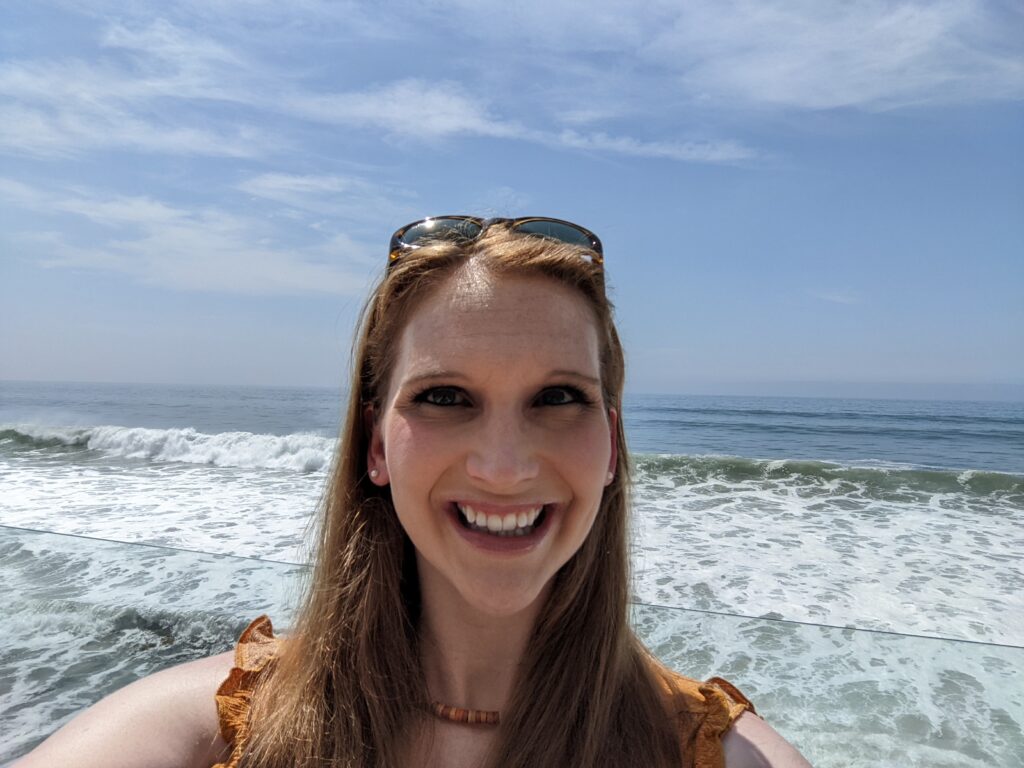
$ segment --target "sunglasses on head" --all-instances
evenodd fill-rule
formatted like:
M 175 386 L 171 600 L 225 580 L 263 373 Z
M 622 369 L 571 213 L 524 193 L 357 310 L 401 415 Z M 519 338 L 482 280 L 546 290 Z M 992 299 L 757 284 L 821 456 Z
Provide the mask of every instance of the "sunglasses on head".
M 592 251 L 591 262 L 603 266 L 603 249 L 599 238 L 587 229 L 568 221 L 546 217 L 496 218 L 485 219 L 477 217 L 456 215 L 426 218 L 409 224 L 399 229 L 392 235 L 389 248 L 389 268 L 405 253 L 438 241 L 468 242 L 478 238 L 490 225 L 498 223 L 507 225 L 511 230 L 581 247 Z

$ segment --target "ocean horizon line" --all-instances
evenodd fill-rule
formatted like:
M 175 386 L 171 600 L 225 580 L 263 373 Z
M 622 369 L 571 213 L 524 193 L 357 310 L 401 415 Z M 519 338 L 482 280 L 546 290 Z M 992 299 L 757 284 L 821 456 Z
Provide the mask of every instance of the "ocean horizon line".
M 741 397 L 792 399 L 847 400 L 897 400 L 931 402 L 989 402 L 1024 403 L 1024 380 L 984 382 L 811 380 L 722 380 L 681 384 L 676 387 L 636 385 L 626 387 L 625 397 Z M 0 378 L 0 384 L 81 385 L 86 386 L 231 389 L 303 390 L 344 392 L 347 387 L 347 377 L 333 384 L 316 383 L 228 382 L 86 379 Z

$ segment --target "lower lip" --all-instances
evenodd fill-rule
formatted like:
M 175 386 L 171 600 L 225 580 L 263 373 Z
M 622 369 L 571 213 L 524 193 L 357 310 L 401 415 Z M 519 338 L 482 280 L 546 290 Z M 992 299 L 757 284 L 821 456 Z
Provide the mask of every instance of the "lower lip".
M 451 522 L 460 536 L 475 547 L 495 553 L 503 553 L 516 554 L 526 552 L 536 547 L 546 534 L 551 524 L 555 511 L 552 505 L 545 506 L 543 522 L 530 533 L 522 536 L 498 536 L 481 532 L 465 527 L 457 509 L 453 503 L 449 510 L 448 515 Z

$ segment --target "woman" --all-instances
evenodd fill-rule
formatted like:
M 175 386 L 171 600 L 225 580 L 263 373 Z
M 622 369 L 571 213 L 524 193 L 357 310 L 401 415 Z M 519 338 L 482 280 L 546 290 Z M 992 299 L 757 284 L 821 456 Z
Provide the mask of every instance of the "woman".
M 629 465 L 621 419 L 623 356 L 605 293 L 601 244 L 591 232 L 555 219 L 496 220 L 448 217 L 411 224 L 394 234 L 387 272 L 368 302 L 356 347 L 352 398 L 324 508 L 319 551 L 305 603 L 288 641 L 274 640 L 268 620 L 256 620 L 234 653 L 185 665 L 137 682 L 88 710 L 16 766 L 226 766 L 581 766 L 790 767 L 808 763 L 755 714 L 741 694 L 724 681 L 702 685 L 670 673 L 650 657 L 628 626 L 627 494 Z

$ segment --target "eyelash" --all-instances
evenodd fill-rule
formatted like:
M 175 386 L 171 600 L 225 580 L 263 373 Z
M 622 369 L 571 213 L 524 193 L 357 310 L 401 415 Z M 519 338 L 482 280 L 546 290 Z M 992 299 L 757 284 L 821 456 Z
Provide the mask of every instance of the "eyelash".
M 428 405 L 439 407 L 451 407 L 464 406 L 465 402 L 441 404 L 431 402 L 430 397 L 439 393 L 451 394 L 456 398 L 460 397 L 465 401 L 465 394 L 459 389 L 455 387 L 443 386 L 438 387 L 430 387 L 423 390 L 413 397 L 413 402 Z
M 550 392 L 564 392 L 569 395 L 570 399 L 565 402 L 550 405 L 554 407 L 573 404 L 578 404 L 584 406 L 588 406 L 593 404 L 592 400 L 584 391 L 577 387 L 570 385 L 557 385 L 545 388 L 538 396 L 538 399 Z
M 558 407 L 576 404 L 583 406 L 589 406 L 593 404 L 592 398 L 579 388 L 572 385 L 565 384 L 545 387 L 533 402 L 544 407 Z M 455 407 L 466 407 L 470 405 L 464 391 L 457 387 L 445 386 L 438 386 L 425 388 L 413 397 L 413 402 L 442 408 Z M 564 402 L 554 403 L 539 403 L 546 393 L 564 391 L 570 398 Z M 461 402 L 439 403 L 431 402 L 430 397 L 439 393 L 444 393 Z

